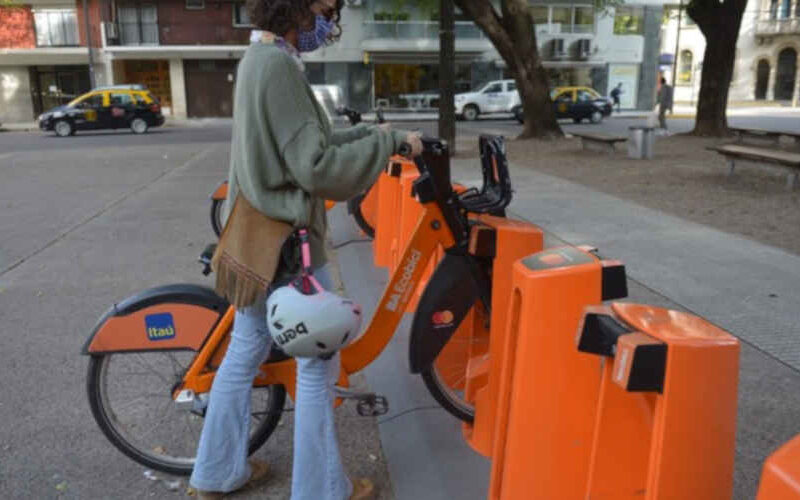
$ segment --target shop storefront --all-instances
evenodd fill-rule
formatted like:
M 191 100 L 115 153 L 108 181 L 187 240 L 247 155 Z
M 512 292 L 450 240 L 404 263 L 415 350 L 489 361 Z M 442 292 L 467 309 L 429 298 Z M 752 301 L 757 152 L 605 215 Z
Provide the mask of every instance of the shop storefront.
M 79 65 L 75 66 L 29 66 L 29 72 L 33 110 L 36 116 L 54 107 L 65 104 L 90 90 L 89 70 L 87 65 Z
M 151 93 L 158 98 L 161 104 L 162 108 L 166 108 L 165 112 L 168 114 L 172 107 L 172 99 L 169 60 L 125 60 L 117 61 L 116 79 L 116 83 L 121 84 L 141 84 L 147 86 Z
M 438 107 L 439 93 L 439 64 L 398 64 L 384 63 L 374 65 L 374 83 L 375 105 L 390 109 L 432 109 Z M 457 93 L 470 91 L 473 87 L 473 70 L 470 64 L 456 64 L 455 88 Z

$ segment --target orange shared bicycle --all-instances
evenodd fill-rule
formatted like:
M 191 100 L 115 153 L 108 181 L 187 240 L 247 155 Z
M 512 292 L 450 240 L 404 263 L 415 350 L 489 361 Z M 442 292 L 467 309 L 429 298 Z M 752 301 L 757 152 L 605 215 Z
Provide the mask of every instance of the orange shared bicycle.
M 468 357 L 487 351 L 489 312 L 492 300 L 492 275 L 496 244 L 491 235 L 504 223 L 504 208 L 511 202 L 512 191 L 502 138 L 485 136 L 480 142 L 484 186 L 457 194 L 451 184 L 448 146 L 437 140 L 425 138 L 423 155 L 414 162 L 419 172 L 412 192 L 422 206 L 421 216 L 364 334 L 341 352 L 341 370 L 336 395 L 357 400 L 361 415 L 377 415 L 387 412 L 387 402 L 379 395 L 348 390 L 349 376 L 365 368 L 384 350 L 399 324 L 431 258 L 442 248 L 445 254 L 424 289 L 414 317 L 410 339 L 410 370 L 421 374 L 433 396 L 447 410 L 462 420 L 471 421 L 475 414 L 465 386 Z M 190 283 L 150 288 L 115 305 L 101 317 L 82 350 L 89 358 L 87 389 L 93 416 L 108 439 L 122 452 L 147 467 L 173 474 L 190 474 L 213 379 L 227 348 L 235 310 L 210 289 Z M 250 453 L 265 443 L 279 423 L 287 394 L 295 396 L 295 362 L 274 347 L 253 383 Z

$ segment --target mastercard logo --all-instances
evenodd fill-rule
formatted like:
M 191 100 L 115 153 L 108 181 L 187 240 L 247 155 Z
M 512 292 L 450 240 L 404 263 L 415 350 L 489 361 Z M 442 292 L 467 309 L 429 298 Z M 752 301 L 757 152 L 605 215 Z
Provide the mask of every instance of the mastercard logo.
M 446 311 L 435 312 L 432 317 L 432 321 L 434 325 L 445 325 L 450 324 L 454 321 L 454 316 L 452 312 L 448 310 L 444 310 Z

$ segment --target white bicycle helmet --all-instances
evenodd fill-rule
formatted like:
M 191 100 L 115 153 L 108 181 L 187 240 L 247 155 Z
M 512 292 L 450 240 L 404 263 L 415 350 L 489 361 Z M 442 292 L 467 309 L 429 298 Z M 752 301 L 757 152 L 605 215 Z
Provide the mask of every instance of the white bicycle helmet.
M 325 290 L 310 276 L 311 285 L 309 294 L 305 294 L 292 285 L 282 287 L 274 291 L 269 297 L 267 303 L 267 323 L 274 342 L 287 354 L 294 357 L 327 357 L 344 347 L 359 335 L 361 324 L 361 307 L 352 301 Z

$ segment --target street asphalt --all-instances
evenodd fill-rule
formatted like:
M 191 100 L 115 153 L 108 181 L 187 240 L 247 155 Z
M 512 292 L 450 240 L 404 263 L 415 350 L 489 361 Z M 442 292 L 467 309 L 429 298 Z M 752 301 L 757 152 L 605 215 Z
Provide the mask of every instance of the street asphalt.
M 89 411 L 84 388 L 87 359 L 78 353 L 98 317 L 113 303 L 144 288 L 167 283 L 191 282 L 210 285 L 210 279 L 202 277 L 195 257 L 213 237 L 208 220 L 208 195 L 227 174 L 230 124 L 221 120 L 201 127 L 169 127 L 139 137 L 127 132 L 84 134 L 66 140 L 38 133 L 12 132 L 0 134 L 0 311 L 4 358 L 0 373 L 4 380 L 0 410 L 0 498 L 180 498 L 186 484 L 170 492 L 170 478 L 148 480 L 145 470 L 114 449 L 101 434 Z M 698 312 L 743 339 L 735 485 L 735 499 L 753 499 L 762 462 L 770 452 L 800 430 L 797 423 L 800 395 L 788 389 L 799 384 L 797 354 L 798 300 L 796 286 L 800 257 L 671 217 L 533 171 L 520 175 L 513 171 L 516 196 L 512 211 L 549 231 L 548 244 L 563 242 L 597 244 L 607 256 L 622 258 L 628 266 L 633 300 Z M 390 396 L 391 414 L 379 420 L 356 417 L 351 405 L 338 411 L 343 453 L 351 471 L 377 478 L 385 498 L 485 498 L 488 462 L 472 453 L 459 439 L 458 423 L 435 407 L 418 378 L 408 374 L 404 329 L 367 374 L 365 384 Z M 291 414 L 258 455 L 273 464 L 276 478 L 267 488 L 239 498 L 286 498 L 291 454 Z M 353 244 L 338 251 L 346 288 L 366 304 L 378 294 L 385 276 L 364 267 L 366 244 Z M 505 119 L 458 124 L 460 132 L 518 133 L 519 125 Z M 798 127 L 797 120 L 784 116 L 735 117 L 734 124 L 755 127 Z M 453 177 L 468 182 L 478 178 L 474 160 L 458 161 Z M 623 130 L 642 119 L 611 119 L 598 129 Z M 334 240 L 350 233 L 339 215 Z M 435 123 L 402 124 L 434 133 Z M 691 121 L 675 119 L 670 126 L 690 128 Z M 351 270 L 364 269 L 361 279 Z M 769 343 L 778 334 L 780 343 Z
M 212 284 L 211 278 L 203 277 L 196 259 L 206 244 L 215 240 L 209 224 L 209 194 L 226 175 L 230 144 L 221 142 L 128 145 L 115 140 L 99 147 L 0 153 L 0 310 L 2 345 L 0 423 L 0 499 L 88 499 L 185 498 L 186 481 L 160 474 L 152 475 L 114 448 L 101 433 L 90 412 L 85 389 L 88 360 L 80 351 L 100 315 L 116 302 L 149 287 L 174 283 Z M 375 419 L 358 417 L 351 402 L 337 412 L 345 464 L 355 477 L 372 476 L 381 490 L 383 500 L 392 498 Z M 271 439 L 256 455 L 272 464 L 273 478 L 266 487 L 237 497 L 288 499 L 292 449 L 292 413 L 287 414 Z M 8 133 L 1 136 L 26 140 L 26 133 Z

